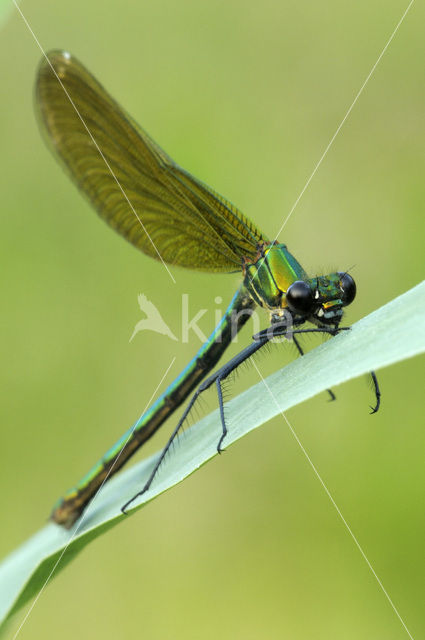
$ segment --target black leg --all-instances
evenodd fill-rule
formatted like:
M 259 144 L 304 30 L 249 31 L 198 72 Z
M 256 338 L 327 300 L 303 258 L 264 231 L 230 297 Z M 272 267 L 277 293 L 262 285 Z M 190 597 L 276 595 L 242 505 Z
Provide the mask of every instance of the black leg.
M 297 339 L 293 335 L 293 342 L 295 345 L 298 351 L 300 356 L 303 356 L 304 354 L 304 352 Z
M 301 357 L 302 356 L 304 355 L 304 352 L 296 337 L 294 336 L 293 335 L 292 339 Z M 336 396 L 335 395 L 331 389 L 326 390 L 330 397 L 330 401 L 334 401 L 336 400 Z
M 216 381 L 216 383 L 219 405 L 220 415 L 222 427 L 222 434 L 219 440 L 217 447 L 217 452 L 220 453 L 222 452 L 222 444 L 227 434 L 227 430 L 224 411 L 224 406 L 222 390 L 221 383 L 221 379 L 219 376 Z
M 161 453 L 151 473 L 142 490 L 136 494 L 129 500 L 125 503 L 121 509 L 122 513 L 126 515 L 126 510 L 133 501 L 149 489 L 159 469 L 171 446 L 187 417 L 189 413 L 203 389 L 199 388 L 192 397 L 182 416 Z
M 222 433 L 217 448 L 220 453 L 221 445 L 227 433 L 227 429 L 225 424 L 224 407 L 221 385 L 221 381 L 228 377 L 238 366 L 250 357 L 261 348 L 269 341 L 269 337 L 264 337 L 259 340 L 252 343 L 207 379 L 202 382 L 192 397 L 182 416 L 161 453 L 147 481 L 142 489 L 123 505 L 121 511 L 125 514 L 128 507 L 135 499 L 145 493 L 150 487 L 160 467 L 172 444 L 182 427 L 190 411 L 201 393 L 216 383 L 218 392 L 222 429 Z
M 292 338 L 294 334 L 313 333 L 318 333 L 327 334 L 333 336 L 337 335 L 341 331 L 345 331 L 350 330 L 350 327 L 319 327 L 303 329 L 293 329 L 282 323 L 281 324 L 277 324 L 259 332 L 252 337 L 253 341 L 258 341 L 267 336 L 270 341 L 273 337 L 286 336 L 288 333 Z
M 217 388 L 222 428 L 222 433 L 217 446 L 217 451 L 221 453 L 223 440 L 227 434 L 224 411 L 224 405 L 221 384 L 238 366 L 248 359 L 274 337 L 281 336 L 290 333 L 300 355 L 305 355 L 294 334 L 309 333 L 324 333 L 335 335 L 342 330 L 348 330 L 350 327 L 298 329 L 289 330 L 283 326 L 281 328 L 277 327 L 274 331 L 264 330 L 253 336 L 253 342 L 207 379 L 203 381 L 191 398 L 188 405 L 160 455 L 149 477 L 142 490 L 136 494 L 124 504 L 121 510 L 125 513 L 130 504 L 149 489 L 156 475 L 174 440 L 178 434 L 200 394 L 215 383 Z M 375 413 L 379 410 L 381 394 L 375 372 L 371 372 L 376 398 L 376 405 L 372 409 L 371 413 Z M 335 397 L 332 391 L 327 389 L 333 401 Z
M 379 410 L 381 402 L 381 393 L 377 377 L 374 371 L 371 371 L 370 373 L 374 388 L 375 394 L 376 402 L 374 407 L 371 406 L 371 414 L 375 413 Z M 343 330 L 349 330 L 349 327 L 341 327 L 334 329 L 321 328 L 305 329 L 296 329 L 292 331 L 293 334 L 298 333 L 323 332 L 335 335 L 340 331 Z M 327 390 L 334 396 L 335 397 L 331 390 Z M 261 331 L 258 335 L 259 337 L 262 333 Z M 291 337 L 295 340 L 294 336 Z
M 381 393 L 377 377 L 374 371 L 371 371 L 370 373 L 374 387 L 376 402 L 375 407 L 370 406 L 371 410 L 371 414 L 372 414 L 376 413 L 379 409 L 381 401 Z
M 325 390 L 327 391 L 330 397 L 330 401 L 334 401 L 336 400 L 336 396 L 332 390 L 330 389 Z

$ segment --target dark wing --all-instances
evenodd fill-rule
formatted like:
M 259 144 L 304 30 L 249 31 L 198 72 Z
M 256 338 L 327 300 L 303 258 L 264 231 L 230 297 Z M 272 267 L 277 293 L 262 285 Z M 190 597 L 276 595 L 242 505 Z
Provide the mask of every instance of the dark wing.
M 36 82 L 36 105 L 42 130 L 48 144 L 79 188 L 88 198 L 102 218 L 123 237 L 146 254 L 171 264 L 207 271 L 234 271 L 241 267 L 241 257 L 255 257 L 257 243 L 265 239 L 249 220 L 226 200 L 178 166 L 134 121 L 113 99 L 80 62 L 66 52 L 52 51 L 41 61 Z

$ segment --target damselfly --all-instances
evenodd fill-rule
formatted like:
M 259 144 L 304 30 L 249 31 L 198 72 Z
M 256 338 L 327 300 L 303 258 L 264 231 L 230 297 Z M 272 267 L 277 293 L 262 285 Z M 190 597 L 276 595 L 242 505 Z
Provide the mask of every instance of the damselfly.
M 291 336 L 300 355 L 303 351 L 295 335 L 307 332 L 338 334 L 344 307 L 352 302 L 356 293 L 355 281 L 347 272 L 336 272 L 321 276 L 310 277 L 284 244 L 269 240 L 234 206 L 176 164 L 134 121 L 113 99 L 78 60 L 66 52 L 52 51 L 41 61 L 36 82 L 36 103 L 40 124 L 48 144 L 67 172 L 104 220 L 121 235 L 144 253 L 165 263 L 208 272 L 241 272 L 243 279 L 222 320 L 185 369 L 152 406 L 106 453 L 81 481 L 55 504 L 52 516 L 53 521 L 68 527 L 74 523 L 104 482 L 116 473 L 193 392 L 192 396 L 147 482 L 138 495 L 149 488 L 159 467 L 200 393 L 214 384 L 217 389 L 223 431 L 216 447 L 220 450 L 227 431 L 223 408 L 222 381 L 241 364 L 277 335 Z M 235 335 L 247 321 L 253 308 L 258 305 L 269 314 L 270 328 L 254 336 L 254 340 L 238 355 L 206 379 L 206 375 L 213 369 Z M 376 396 L 375 413 L 380 405 L 380 393 L 375 374 L 371 372 Z M 298 328 L 306 322 L 314 324 L 314 328 Z

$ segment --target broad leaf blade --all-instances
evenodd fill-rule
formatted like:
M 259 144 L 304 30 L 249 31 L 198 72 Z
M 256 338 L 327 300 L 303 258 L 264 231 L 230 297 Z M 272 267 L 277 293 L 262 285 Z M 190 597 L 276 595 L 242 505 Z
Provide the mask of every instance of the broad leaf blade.
M 372 370 L 376 370 L 425 351 L 425 281 L 355 324 L 350 332 L 343 332 L 269 377 L 229 402 L 228 409 L 231 416 L 231 428 L 225 442 L 226 447 L 278 414 L 321 392 Z M 113 478 L 89 506 L 85 514 L 70 532 L 51 522 L 9 556 L 0 566 L 0 620 L 4 621 L 38 593 L 48 579 L 56 575 L 80 551 L 90 542 L 123 519 L 120 508 L 145 482 L 154 464 L 157 454 Z M 148 493 L 135 503 L 130 513 L 134 513 L 141 506 L 188 476 L 215 455 L 220 426 L 218 411 L 214 411 L 187 431 L 183 446 L 179 447 L 165 462 L 162 472 Z

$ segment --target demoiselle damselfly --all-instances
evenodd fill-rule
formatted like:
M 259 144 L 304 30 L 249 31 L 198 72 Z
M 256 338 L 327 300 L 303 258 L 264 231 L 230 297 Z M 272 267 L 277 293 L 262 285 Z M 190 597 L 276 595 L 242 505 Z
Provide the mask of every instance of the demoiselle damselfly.
M 76 521 L 104 482 L 116 473 L 194 391 L 192 397 L 140 494 L 149 488 L 159 467 L 200 393 L 214 384 L 217 388 L 222 426 L 222 433 L 217 446 L 219 452 L 227 431 L 224 413 L 221 383 L 237 367 L 276 336 L 285 336 L 292 339 L 300 355 L 304 353 L 295 334 L 314 332 L 334 335 L 344 328 L 339 326 L 343 315 L 343 308 L 352 302 L 356 293 L 355 281 L 346 271 L 310 278 L 284 244 L 269 240 L 233 205 L 180 167 L 136 124 L 77 59 L 65 51 L 52 51 L 40 63 L 36 83 L 36 106 L 42 131 L 49 146 L 68 174 L 93 205 L 100 217 L 128 241 L 147 255 L 169 264 L 209 272 L 242 272 L 243 280 L 219 324 L 185 369 L 156 401 L 77 484 L 62 497 L 55 506 L 51 518 L 68 528 Z M 206 379 L 236 334 L 246 322 L 257 304 L 269 314 L 270 328 L 259 333 L 243 351 Z M 380 393 L 375 374 L 371 372 L 376 396 L 375 413 L 380 406 Z M 306 322 L 313 323 L 314 328 L 298 328 Z

